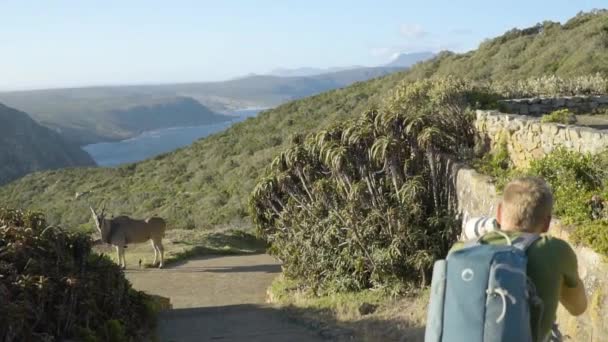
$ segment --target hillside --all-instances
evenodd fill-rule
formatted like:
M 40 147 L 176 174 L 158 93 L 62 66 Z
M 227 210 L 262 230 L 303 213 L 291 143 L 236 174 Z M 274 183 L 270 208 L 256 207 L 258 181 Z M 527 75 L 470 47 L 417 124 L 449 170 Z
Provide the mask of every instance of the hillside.
M 65 137 L 82 145 L 96 142 L 129 138 L 147 129 L 207 124 L 226 120 L 211 111 L 221 112 L 246 107 L 272 107 L 288 101 L 343 87 L 353 83 L 383 76 L 402 69 L 393 67 L 361 68 L 304 77 L 252 76 L 220 82 L 134 86 L 117 86 L 6 92 L 0 93 L 0 102 L 31 114 L 33 118 L 45 125 L 60 131 Z M 144 121 L 147 126 L 140 126 Z
M 0 98 L 6 99 L 7 104 L 31 114 L 33 118 L 42 124 L 52 128 L 69 140 L 81 145 L 104 141 L 119 140 L 129 138 L 137 135 L 144 131 L 167 127 L 200 125 L 226 121 L 231 118 L 213 112 L 193 99 L 188 97 L 116 92 L 88 89 L 79 89 L 75 90 L 52 90 L 36 92 L 21 92 L 0 94 Z
M 292 134 L 303 134 L 326 127 L 331 123 L 360 115 L 363 111 L 379 101 L 401 81 L 451 73 L 456 75 L 491 81 L 511 81 L 522 77 L 539 76 L 548 73 L 547 65 L 560 61 L 555 73 L 565 76 L 593 72 L 608 74 L 607 12 L 579 15 L 563 25 L 548 23 L 550 29 L 530 29 L 514 31 L 481 44 L 479 49 L 466 54 L 444 54 L 433 60 L 419 64 L 409 71 L 394 74 L 285 104 L 236 125 L 224 132 L 199 141 L 189 147 L 150 160 L 116 169 L 80 169 L 48 172 L 31 175 L 0 189 L 0 198 L 14 206 L 41 208 L 51 215 L 51 219 L 77 225 L 88 223 L 87 202 L 96 204 L 106 201 L 109 210 L 116 214 L 123 212 L 139 216 L 154 213 L 167 217 L 172 226 L 203 228 L 240 219 L 247 215 L 245 204 L 257 178 L 277 153 L 285 148 Z M 92 191 L 85 200 L 74 201 L 75 192 Z M 517 67 L 509 73 L 504 65 L 512 65 L 511 61 L 517 61 Z M 579 61 L 581 53 L 588 53 L 589 59 Z
M 581 13 L 564 24 L 548 21 L 526 29 L 513 29 L 496 38 L 487 40 L 481 43 L 478 49 L 464 54 L 442 53 L 432 61 L 415 65 L 410 73 L 410 78 L 421 78 L 431 76 L 446 76 L 450 74 L 477 80 L 507 81 L 546 74 L 553 74 L 564 77 L 596 73 L 608 74 L 608 13 L 605 9 L 589 13 Z
M 78 147 L 67 142 L 57 133 L 38 124 L 25 113 L 0 104 L 0 184 L 4 184 L 31 172 L 43 170 L 62 168 L 76 166 L 95 166 L 94 160 L 86 153 Z

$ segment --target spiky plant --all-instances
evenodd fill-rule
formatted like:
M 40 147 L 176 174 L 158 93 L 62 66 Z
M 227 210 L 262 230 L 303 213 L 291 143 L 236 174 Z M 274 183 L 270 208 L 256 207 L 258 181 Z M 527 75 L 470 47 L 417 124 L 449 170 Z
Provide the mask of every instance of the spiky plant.
M 456 225 L 450 203 L 451 175 L 446 154 L 455 155 L 464 147 L 470 148 L 473 144 L 472 107 L 479 104 L 478 98 L 496 98 L 467 82 L 453 78 L 401 84 L 381 107 L 370 109 L 354 120 L 337 123 L 328 129 L 298 140 L 274 160 L 250 197 L 250 211 L 261 233 L 272 244 L 271 251 L 283 261 L 286 275 L 299 279 L 318 292 L 357 290 L 374 287 L 400 287 L 428 282 L 432 260 L 444 255 L 455 237 Z

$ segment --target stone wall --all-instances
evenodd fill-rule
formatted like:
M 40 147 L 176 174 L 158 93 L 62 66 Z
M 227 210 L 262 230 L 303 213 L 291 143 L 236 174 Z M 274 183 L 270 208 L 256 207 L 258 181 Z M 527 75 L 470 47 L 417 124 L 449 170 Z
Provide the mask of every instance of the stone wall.
M 576 113 L 590 113 L 596 110 L 604 108 L 608 108 L 608 95 L 600 96 L 577 96 L 554 98 L 536 98 L 514 99 L 499 101 L 499 103 L 506 112 L 516 114 L 538 116 L 548 113 L 558 109 L 566 108 Z
M 585 127 L 548 123 L 541 123 L 539 119 L 528 116 L 501 113 L 496 111 L 478 111 L 475 125 L 480 137 L 480 143 L 486 151 L 496 148 L 505 143 L 511 159 L 516 167 L 526 166 L 530 161 L 544 156 L 560 146 L 579 152 L 597 153 L 608 148 L 608 131 L 594 129 Z
M 558 311 L 558 323 L 563 334 L 570 337 L 569 341 L 583 341 L 598 342 L 608 340 L 608 264 L 604 258 L 588 248 L 581 246 L 574 246 L 577 255 L 579 266 L 579 273 L 585 284 L 589 300 L 589 308 L 583 315 L 576 317 L 570 316 L 561 305 Z M 453 178 L 459 212 L 466 218 L 480 216 L 494 216 L 500 198 L 490 178 L 469 168 L 459 166 L 454 168 Z M 551 234 L 568 241 L 570 228 L 562 226 L 559 221 L 553 220 L 550 230 Z

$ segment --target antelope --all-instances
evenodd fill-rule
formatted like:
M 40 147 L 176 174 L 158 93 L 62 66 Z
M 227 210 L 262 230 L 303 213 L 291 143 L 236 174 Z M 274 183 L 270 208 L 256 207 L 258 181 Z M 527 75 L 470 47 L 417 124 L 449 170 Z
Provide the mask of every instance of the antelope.
M 156 265 L 158 256 L 160 253 L 160 259 L 159 268 L 163 268 L 164 254 L 164 248 L 162 242 L 164 236 L 166 225 L 165 221 L 159 217 L 152 217 L 145 220 L 141 220 L 133 219 L 127 216 L 120 216 L 109 219 L 105 218 L 105 207 L 98 216 L 91 206 L 90 209 L 97 229 L 101 235 L 101 240 L 116 247 L 119 265 L 126 270 L 126 262 L 124 254 L 124 250 L 128 244 L 135 243 L 141 243 L 150 240 L 154 249 L 154 261 L 153 265 Z

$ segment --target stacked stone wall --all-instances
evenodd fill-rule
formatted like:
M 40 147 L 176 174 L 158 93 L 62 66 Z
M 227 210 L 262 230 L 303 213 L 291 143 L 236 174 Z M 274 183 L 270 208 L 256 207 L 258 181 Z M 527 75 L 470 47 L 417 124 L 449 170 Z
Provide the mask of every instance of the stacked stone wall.
M 539 158 L 551 152 L 560 146 L 572 150 L 585 153 L 599 153 L 608 147 L 608 131 L 576 126 L 548 123 L 541 123 L 539 119 L 530 116 L 506 114 L 495 111 L 477 111 L 475 125 L 480 141 L 480 146 L 487 151 L 506 145 L 511 159 L 515 166 L 519 167 L 526 166 L 531 160 Z

